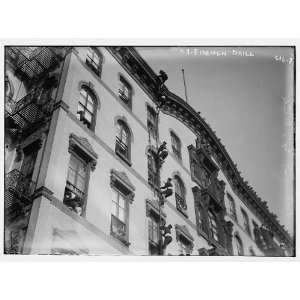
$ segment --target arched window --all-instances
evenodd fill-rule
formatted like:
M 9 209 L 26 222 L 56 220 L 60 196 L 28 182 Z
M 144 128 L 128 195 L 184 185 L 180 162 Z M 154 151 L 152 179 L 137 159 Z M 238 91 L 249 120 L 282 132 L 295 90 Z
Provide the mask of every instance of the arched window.
M 185 214 L 186 214 L 187 206 L 185 197 L 185 193 L 186 193 L 184 184 L 180 177 L 177 175 L 175 175 L 174 178 L 175 193 L 176 207 L 179 211 Z
M 234 239 L 236 251 L 236 255 L 241 256 L 245 255 L 244 254 L 244 251 L 242 242 L 239 236 L 237 235 L 235 235 Z
M 209 227 L 210 234 L 213 239 L 217 241 L 219 241 L 218 231 L 218 227 L 216 218 L 215 214 L 214 214 L 210 211 L 208 211 L 208 215 Z
M 90 129 L 94 131 L 95 125 L 96 103 L 96 98 L 95 96 L 90 89 L 86 86 L 82 86 L 81 90 L 80 91 L 80 96 L 77 109 L 77 118 Z
M 178 136 L 172 131 L 171 132 L 171 143 L 173 152 L 177 159 L 178 158 L 180 160 L 182 159 L 181 152 L 181 142 Z
M 93 71 L 94 73 L 100 77 L 101 75 L 103 59 L 103 57 L 99 50 L 93 47 L 89 47 L 87 52 L 86 63 Z
M 115 151 L 117 155 L 118 155 L 127 162 L 130 162 L 130 152 L 131 136 L 130 131 L 128 127 L 124 121 L 118 120 L 117 125 L 117 129 L 116 142 Z

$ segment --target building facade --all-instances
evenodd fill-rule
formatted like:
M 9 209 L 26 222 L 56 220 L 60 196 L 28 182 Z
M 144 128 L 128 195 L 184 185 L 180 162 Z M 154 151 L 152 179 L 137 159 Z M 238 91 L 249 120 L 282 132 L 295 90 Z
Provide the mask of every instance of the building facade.
M 242 177 L 220 140 L 200 115 L 189 105 L 166 87 L 167 74 L 162 71 L 157 75 L 134 47 L 6 47 L 5 102 L 5 254 L 169 255 L 189 255 L 294 256 L 294 242 L 275 216 Z

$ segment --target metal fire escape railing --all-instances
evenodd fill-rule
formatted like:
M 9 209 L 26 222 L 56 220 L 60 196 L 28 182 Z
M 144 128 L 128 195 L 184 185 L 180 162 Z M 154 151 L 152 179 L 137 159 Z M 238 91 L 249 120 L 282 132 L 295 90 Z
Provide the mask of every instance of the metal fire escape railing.
M 30 128 L 30 133 L 37 128 L 33 125 L 44 119 L 49 113 L 51 113 L 53 102 L 50 98 L 50 93 L 51 85 L 55 86 L 55 75 L 49 78 L 47 74 L 57 68 L 65 53 L 66 47 L 44 47 L 12 46 L 6 48 L 6 55 L 7 59 L 14 67 L 15 73 L 20 76 L 22 80 L 27 81 L 28 88 L 36 86 L 27 95 L 17 102 L 13 101 L 11 98 L 7 97 L 5 105 L 6 128 L 10 130 L 10 134 L 14 136 L 18 133 L 24 134 L 26 130 Z M 38 82 L 44 78 L 45 80 L 43 89 L 42 87 L 37 88 Z
M 32 205 L 32 196 L 34 192 L 36 187 L 36 183 L 31 180 L 30 178 L 23 174 L 18 170 L 15 169 L 5 175 L 5 237 L 4 254 L 18 254 L 22 253 L 29 220 L 30 212 Z
M 12 217 L 18 212 L 26 207 L 32 203 L 31 198 L 34 192 L 36 187 L 36 183 L 16 169 L 15 169 L 5 175 L 5 203 L 6 215 Z
M 43 74 L 47 72 L 52 68 L 55 67 L 62 57 L 62 47 L 37 47 L 20 46 L 16 47 L 7 47 L 6 53 L 8 58 L 12 63 L 15 67 L 16 74 L 23 76 L 23 77 L 28 80 L 36 79 Z
M 56 84 L 55 74 L 49 77 L 49 72 L 54 71 L 58 66 L 63 57 L 64 47 L 6 47 L 6 60 L 13 65 L 16 76 L 19 76 L 31 90 L 26 96 L 16 102 L 9 97 L 6 98 L 5 105 L 5 128 L 11 136 L 15 138 L 17 142 L 17 146 L 20 145 L 21 140 L 39 128 L 43 123 L 48 121 L 53 109 L 54 102 L 51 97 L 51 93 Z M 32 196 L 36 188 L 36 183 L 31 180 L 31 176 L 27 176 L 18 170 L 14 169 L 5 176 L 5 222 L 6 226 L 5 239 L 5 253 L 10 253 L 17 254 L 22 253 L 23 245 L 28 225 L 31 208 L 33 203 Z
M 6 125 L 7 129 L 10 129 L 12 135 L 16 135 L 21 129 L 23 133 L 28 129 L 34 130 L 34 125 L 42 121 L 50 114 L 51 114 L 54 102 L 52 100 L 49 96 L 43 93 L 43 89 L 39 88 L 34 89 L 24 97 L 17 102 L 10 101 L 12 100 L 7 98 L 5 105 L 5 111 Z

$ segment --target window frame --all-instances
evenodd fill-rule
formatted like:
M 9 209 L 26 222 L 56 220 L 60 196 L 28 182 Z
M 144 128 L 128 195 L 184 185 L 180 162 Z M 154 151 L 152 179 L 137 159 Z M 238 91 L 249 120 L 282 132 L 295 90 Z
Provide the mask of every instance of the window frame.
M 131 166 L 131 148 L 132 136 L 131 132 L 127 123 L 122 120 L 118 120 L 116 123 L 117 131 L 115 142 L 115 153 L 123 160 L 129 165 Z M 127 134 L 126 135 L 126 144 L 123 140 L 123 133 Z M 120 149 L 126 150 L 127 155 L 124 155 Z
M 180 161 L 182 161 L 182 154 L 181 152 L 182 148 L 182 144 L 180 139 L 177 134 L 173 131 L 171 129 L 170 133 L 171 139 L 171 143 L 172 151 L 175 157 Z
M 119 75 L 119 82 L 120 86 L 118 90 L 118 93 L 119 97 L 124 104 L 125 104 L 131 111 L 132 107 L 133 89 L 130 83 L 125 78 L 123 75 Z M 128 91 L 128 95 L 125 95 L 125 89 L 129 90 Z
M 161 219 L 161 223 L 164 224 L 166 223 L 166 216 L 164 212 L 162 211 L 159 212 L 159 209 L 158 202 L 155 200 L 146 199 L 146 210 L 147 224 L 148 244 L 149 255 L 159 255 L 160 250 L 159 247 L 160 247 L 159 243 L 160 235 L 159 226 L 160 226 L 159 222 Z M 156 243 L 152 240 L 150 238 L 149 221 L 150 219 L 154 220 L 154 221 L 158 226 L 157 230 L 158 236 L 158 243 Z
M 186 218 L 188 216 L 187 213 L 186 193 L 186 189 L 183 181 L 180 176 L 176 174 L 173 178 L 174 182 L 174 190 L 176 206 L 177 210 L 183 214 Z
M 68 170 L 66 180 L 63 202 L 70 210 L 76 213 L 81 217 L 85 217 L 86 213 L 87 198 L 87 194 L 89 182 L 90 174 L 90 166 L 88 161 L 87 161 L 79 155 L 76 151 L 71 151 L 68 166 Z M 75 185 L 69 181 L 69 172 L 72 158 L 73 158 L 78 162 L 84 165 L 85 171 L 84 186 L 83 190 L 80 189 Z M 81 204 L 81 210 L 80 214 L 77 212 L 75 208 L 67 205 L 65 198 L 68 191 L 68 190 L 76 196 L 80 198 L 82 203 Z M 75 175 L 76 179 L 78 174 L 78 169 Z
M 246 211 L 242 208 L 241 207 L 241 212 L 243 219 L 243 227 L 247 234 L 251 237 L 252 237 L 251 232 L 250 226 L 249 217 Z
M 177 242 L 179 246 L 180 256 L 190 256 L 192 252 L 192 247 L 193 249 L 192 243 L 186 239 L 181 236 L 183 235 L 180 235 Z
M 92 89 L 88 86 L 84 84 L 80 86 L 79 95 L 79 99 L 77 103 L 77 110 L 76 114 L 77 120 L 86 126 L 89 130 L 93 131 L 95 130 L 97 111 L 98 103 L 96 95 Z M 84 123 L 86 122 L 84 121 L 89 122 L 86 118 L 84 118 L 86 112 L 91 115 L 91 121 L 88 127 L 88 123 Z M 92 110 L 92 112 L 87 108 L 89 100 L 89 97 L 92 101 L 93 112 Z M 81 117 L 79 109 L 80 105 L 83 109 L 83 119 L 81 119 Z M 84 90 L 86 94 L 86 96 L 82 95 L 82 90 Z M 85 103 L 86 104 L 84 104 L 79 100 L 84 99 Z
M 133 201 L 134 195 L 134 188 L 129 181 L 129 180 L 124 172 L 123 175 L 118 171 L 112 170 L 111 173 L 111 184 L 112 192 L 117 194 L 118 200 L 122 197 L 124 201 L 124 221 L 118 218 L 120 217 L 114 215 L 112 210 L 113 206 L 111 206 L 110 225 L 110 235 L 122 242 L 126 246 L 130 246 L 129 239 L 129 223 L 130 205 Z M 113 222 L 115 221 L 121 223 L 121 225 L 125 225 L 126 232 L 124 237 L 117 234 L 113 229 Z M 129 182 L 124 182 L 123 179 L 127 180 Z M 111 204 L 114 202 L 112 198 Z
M 151 208 L 147 216 L 148 223 L 147 221 L 148 241 L 148 246 L 149 254 L 152 255 L 158 255 L 160 250 L 160 229 L 159 215 L 157 215 Z M 156 236 L 157 240 L 156 240 L 152 237 Z M 156 228 L 153 227 L 155 227 L 156 225 Z
M 86 63 L 89 68 L 99 77 L 101 77 L 103 61 L 103 56 L 101 52 L 97 48 L 93 47 L 88 47 L 88 49 L 86 55 Z M 97 63 L 96 63 L 94 58 L 95 56 L 98 58 L 99 62 Z M 89 56 L 89 52 L 93 53 L 92 54 L 92 56 Z
M 147 128 L 149 136 L 150 136 L 155 139 L 158 139 L 159 136 L 158 131 L 158 116 L 155 110 L 152 106 L 148 105 L 147 106 Z
M 209 209 L 207 213 L 208 223 L 209 235 L 215 242 L 220 243 L 219 226 L 217 218 L 214 212 L 213 212 Z
M 148 178 L 148 183 L 151 187 L 155 188 L 159 188 L 160 186 L 160 182 L 158 170 L 159 170 L 157 163 L 155 159 L 155 155 L 153 150 L 151 149 L 149 149 L 147 153 L 147 160 Z M 154 165 L 154 169 L 153 167 Z M 151 179 L 152 178 L 154 179 Z
M 112 187 L 113 193 L 115 193 L 117 196 L 118 201 L 117 205 L 118 209 L 118 216 L 116 216 L 111 210 L 111 223 L 110 221 L 111 227 L 111 234 L 115 237 L 121 241 L 125 244 L 127 244 L 129 239 L 129 234 L 128 230 L 129 224 L 129 202 L 126 196 L 118 189 L 114 187 Z M 125 236 L 123 239 L 121 236 L 117 235 L 113 229 L 113 218 L 117 219 L 117 222 L 119 222 L 125 225 Z M 123 198 L 124 202 L 124 220 L 120 219 L 119 211 L 120 205 L 119 206 L 120 198 L 120 197 Z M 112 203 L 117 203 L 113 200 L 112 198 Z
M 189 256 L 192 254 L 194 246 L 194 240 L 190 233 L 189 232 L 188 228 L 184 225 L 181 226 L 177 224 L 175 225 L 176 237 L 177 244 L 179 247 L 180 256 Z
M 96 167 L 98 155 L 94 151 L 88 140 L 84 138 L 77 136 L 72 132 L 69 137 L 69 146 L 68 151 L 70 155 L 68 164 L 68 173 L 71 160 L 72 155 L 87 164 L 86 165 L 87 171 L 85 181 L 85 187 L 83 200 L 82 207 L 81 216 L 84 217 L 86 216 L 86 210 L 88 195 L 88 191 L 90 176 L 91 171 L 94 171 Z M 68 176 L 66 178 L 66 182 L 65 187 L 64 197 L 65 199 L 65 195 Z

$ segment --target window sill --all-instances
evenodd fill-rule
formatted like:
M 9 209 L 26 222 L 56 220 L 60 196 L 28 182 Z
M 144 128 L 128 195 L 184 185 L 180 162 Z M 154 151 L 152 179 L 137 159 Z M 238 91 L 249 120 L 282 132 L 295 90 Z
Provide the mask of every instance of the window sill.
M 187 212 L 179 208 L 177 208 L 177 212 L 178 211 L 186 218 L 188 218 L 188 216 Z
M 120 158 L 127 164 L 128 164 L 131 168 L 132 164 L 129 159 L 117 151 L 115 152 L 118 157 Z
M 101 71 L 93 66 L 88 60 L 86 60 L 86 64 L 91 71 L 97 76 L 100 77 L 101 73 Z
M 208 241 L 209 241 L 209 238 L 207 233 L 198 226 L 197 229 L 197 231 L 198 235 L 202 236 L 204 238 Z
M 115 234 L 112 232 L 111 231 L 111 236 L 119 241 L 124 245 L 127 247 L 131 246 L 130 245 L 130 242 L 127 240 L 123 239 L 119 236 Z

